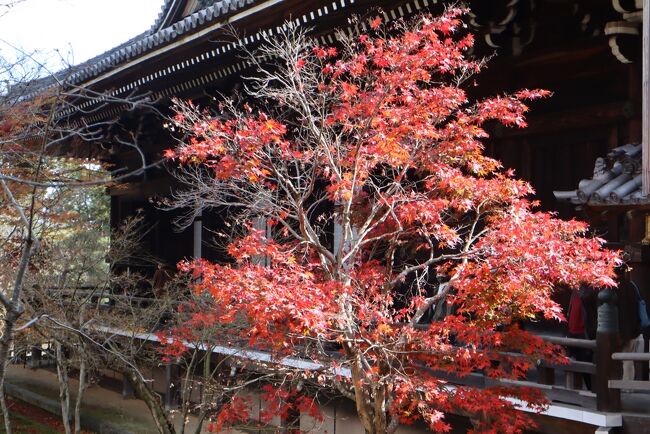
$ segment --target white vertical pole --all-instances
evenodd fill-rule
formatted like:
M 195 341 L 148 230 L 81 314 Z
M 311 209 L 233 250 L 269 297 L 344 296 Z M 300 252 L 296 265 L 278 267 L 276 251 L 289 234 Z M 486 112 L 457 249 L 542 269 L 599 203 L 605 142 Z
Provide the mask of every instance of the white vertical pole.
M 338 220 L 338 213 L 335 213 L 333 240 L 333 254 L 337 255 L 340 248 L 342 247 L 342 251 L 341 260 L 348 253 L 352 246 L 353 240 L 357 235 L 357 228 L 353 226 L 351 229 L 351 234 L 344 234 L 342 224 Z M 345 264 L 343 268 L 347 271 L 351 270 L 352 259 Z M 336 204 L 335 207 L 342 210 L 343 204 Z
M 264 237 L 270 240 L 271 238 L 271 229 L 267 219 L 267 218 L 261 216 L 253 218 L 253 226 L 255 230 L 263 231 Z M 255 255 L 251 258 L 251 262 L 254 264 L 266 266 L 270 266 L 270 258 L 266 255 Z
M 650 0 L 643 0 L 643 9 L 642 56 L 642 193 L 646 198 L 650 193 L 650 108 L 649 104 L 650 92 L 649 82 L 650 68 Z
M 202 211 L 195 219 L 193 223 L 193 259 L 200 259 L 202 256 Z
M 333 251 L 334 255 L 336 255 L 340 247 L 342 238 L 343 238 L 342 227 L 341 223 L 335 220 L 334 224 L 333 245 Z

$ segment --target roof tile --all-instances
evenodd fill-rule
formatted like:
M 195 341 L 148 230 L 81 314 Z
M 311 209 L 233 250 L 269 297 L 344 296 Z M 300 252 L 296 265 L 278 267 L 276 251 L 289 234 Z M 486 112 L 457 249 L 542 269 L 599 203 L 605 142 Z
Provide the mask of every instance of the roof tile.
M 633 204 L 645 201 L 641 189 L 641 159 L 642 153 L 640 144 L 628 144 L 612 149 L 605 158 L 601 157 L 596 159 L 593 178 L 581 180 L 576 190 L 553 192 L 557 200 L 576 204 L 603 205 Z

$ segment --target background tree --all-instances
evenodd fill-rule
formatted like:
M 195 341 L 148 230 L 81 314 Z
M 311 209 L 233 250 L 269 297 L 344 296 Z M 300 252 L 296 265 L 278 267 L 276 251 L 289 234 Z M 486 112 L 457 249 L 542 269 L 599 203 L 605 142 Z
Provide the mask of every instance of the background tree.
M 9 12 L 9 10 L 15 6 L 17 4 L 22 2 L 24 0 L 4 0 L 0 1 L 0 16 L 4 15 Z
M 105 307 L 104 294 L 110 294 L 109 260 L 106 203 L 105 197 L 90 192 L 75 190 L 61 203 L 48 209 L 52 217 L 47 221 L 48 229 L 40 238 L 44 241 L 32 260 L 31 272 L 26 278 L 26 287 L 22 299 L 26 317 L 36 322 L 21 325 L 13 347 L 14 354 L 22 354 L 35 349 L 42 350 L 42 344 L 46 341 L 45 357 L 54 361 L 59 385 L 62 422 L 66 433 L 81 432 L 81 416 L 84 393 L 95 373 L 101 365 L 98 349 L 93 347 L 76 331 L 84 328 L 95 319 L 95 311 Z M 70 380 L 73 376 L 77 378 L 76 396 L 72 397 Z
M 231 327 L 227 324 L 222 324 L 203 320 L 192 313 L 196 311 L 211 309 L 204 306 L 206 303 L 211 305 L 212 301 L 198 294 L 187 294 L 186 288 L 190 282 L 184 281 L 179 285 L 176 281 L 165 294 L 176 293 L 173 298 L 176 302 L 170 316 L 163 329 L 157 335 L 163 339 L 171 335 L 182 335 L 185 340 L 180 353 L 177 348 L 165 348 L 164 359 L 177 365 L 181 371 L 182 379 L 179 389 L 180 408 L 178 417 L 182 422 L 178 430 L 179 434 L 188 432 L 189 413 L 194 413 L 198 420 L 193 432 L 197 434 L 202 432 L 204 424 L 218 409 L 221 403 L 235 392 L 253 373 L 246 375 L 237 375 L 237 367 L 230 357 L 213 354 L 215 348 L 226 343 L 224 336 L 231 336 Z
M 146 170 L 144 166 L 115 177 L 97 161 L 78 158 L 64 158 L 61 150 L 63 145 L 85 149 L 84 155 L 98 155 L 92 151 L 93 146 L 115 139 L 127 147 L 137 147 L 137 138 L 123 133 L 117 119 L 104 119 L 93 122 L 81 119 L 111 104 L 127 105 L 133 108 L 151 108 L 147 95 L 110 96 L 77 86 L 68 80 L 69 69 L 54 74 L 34 55 L 11 49 L 9 55 L 3 46 L 0 53 L 0 233 L 2 264 L 0 268 L 0 302 L 4 309 L 2 333 L 0 340 L 0 390 L 3 390 L 6 368 L 17 322 L 24 312 L 24 300 L 30 298 L 31 285 L 38 283 L 41 288 L 72 285 L 72 279 L 78 284 L 94 284 L 108 269 L 101 262 L 108 234 L 100 216 L 106 216 L 107 204 L 98 198 L 101 191 L 97 187 L 115 183 Z M 82 238 L 90 233 L 105 244 L 95 243 L 96 250 L 82 254 L 70 249 Z M 0 393 L 6 432 L 11 432 L 4 394 Z M 78 105 L 87 101 L 95 103 L 89 112 L 77 110 Z M 82 225 L 74 226 L 69 223 L 83 221 Z M 25 322 L 32 324 L 33 317 Z
M 50 249 L 45 256 L 52 264 L 29 274 L 23 302 L 26 317 L 31 319 L 17 328 L 17 337 L 13 345 L 14 354 L 19 354 L 43 348 L 43 343 L 49 343 L 43 351 L 56 368 L 63 426 L 66 433 L 81 432 L 82 404 L 85 390 L 92 383 L 95 373 L 101 369 L 112 369 L 120 373 L 133 384 L 138 396 L 148 405 L 161 432 L 173 432 L 172 417 L 152 388 L 151 373 L 163 363 L 156 344 L 151 341 L 164 322 L 173 322 L 173 308 L 182 294 L 177 287 L 185 282 L 171 279 L 167 286 L 168 291 L 159 293 L 155 299 L 143 297 L 139 290 L 150 283 L 150 278 L 133 273 L 114 274 L 115 266 L 131 263 L 152 265 L 157 259 L 143 251 L 141 241 L 146 232 L 141 215 L 127 220 L 111 234 L 110 246 L 98 236 L 92 237 L 92 231 L 85 235 L 79 226 L 70 235 L 74 241 L 63 248 Z M 79 381 L 75 392 L 71 388 L 71 380 L 75 375 Z M 92 227 L 96 222 L 82 215 L 81 220 Z M 62 276 L 52 275 L 58 269 Z M 79 254 L 83 260 L 76 259 Z M 59 286 L 47 286 L 54 283 Z
M 508 398 L 517 398 L 540 410 L 545 402 L 542 396 L 524 388 L 452 386 L 441 378 L 445 375 L 463 376 L 477 371 L 494 378 L 519 379 L 540 359 L 559 360 L 557 349 L 519 327 L 520 321 L 539 317 L 562 320 L 561 308 L 550 297 L 558 287 L 614 286 L 612 267 L 619 262 L 616 253 L 602 249 L 602 240 L 589 236 L 585 223 L 560 220 L 536 209 L 531 186 L 482 152 L 487 122 L 498 122 L 511 127 L 525 127 L 526 100 L 544 97 L 549 92 L 531 89 L 471 102 L 466 91 L 485 63 L 465 56 L 474 43 L 461 21 L 464 10 L 453 7 L 437 18 L 424 16 L 411 23 L 399 23 L 388 32 L 378 17 L 369 22 L 372 31 L 350 38 L 340 35 L 340 48 L 315 46 L 300 29 L 292 28 L 248 56 L 255 69 L 247 85 L 247 105 L 225 99 L 216 107 L 202 110 L 190 102 L 178 102 L 171 128 L 186 138 L 166 155 L 183 164 L 179 175 L 190 187 L 175 197 L 177 208 L 225 210 L 240 225 L 248 223 L 249 233 L 233 241 L 227 250 L 235 263 L 215 264 L 202 260 L 185 263 L 181 268 L 195 276 L 195 291 L 214 300 L 213 307 L 193 313 L 204 322 L 233 324 L 243 321 L 237 335 L 250 345 L 271 352 L 277 361 L 264 368 L 276 371 L 278 412 L 286 410 L 287 387 L 295 394 L 297 379 L 333 388 L 353 400 L 366 433 L 393 433 L 400 424 L 421 420 L 434 431 L 450 430 L 443 414 L 450 412 L 471 415 L 476 432 L 518 433 L 531 422 Z M 214 429 L 248 419 L 243 401 L 235 398 L 216 418 Z M 291 369 L 280 362 L 284 356 L 305 357 L 317 362 L 319 369 Z M 425 327 L 419 326 L 424 317 L 444 304 L 447 316 Z M 170 345 L 181 349 L 184 338 L 182 331 L 170 339 Z M 255 230 L 263 220 L 273 230 Z

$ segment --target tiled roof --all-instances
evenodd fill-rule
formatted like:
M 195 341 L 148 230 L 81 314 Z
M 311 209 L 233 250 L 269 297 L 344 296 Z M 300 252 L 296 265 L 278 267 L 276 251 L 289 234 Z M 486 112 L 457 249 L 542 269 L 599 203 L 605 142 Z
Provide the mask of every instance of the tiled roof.
M 165 0 L 158 17 L 151 29 L 112 49 L 66 71 L 69 75 L 68 81 L 74 84 L 79 84 L 95 77 L 106 71 L 158 47 L 169 43 L 183 35 L 203 25 L 232 14 L 245 7 L 263 0 L 204 0 L 200 2 L 201 9 L 165 27 L 158 29 L 161 25 L 165 24 L 165 20 L 172 7 L 178 3 L 174 0 Z
M 195 11 L 197 11 L 204 8 L 209 6 L 213 4 L 219 0 L 199 0 L 196 8 Z
M 641 159 L 642 153 L 640 144 L 629 144 L 612 149 L 605 158 L 599 157 L 595 162 L 594 173 L 592 179 L 584 179 L 580 181 L 576 190 L 564 191 L 553 191 L 557 200 L 577 204 L 602 205 L 634 204 L 645 201 L 641 188 Z
M 220 64 L 218 68 L 211 67 L 205 71 L 197 71 L 190 77 L 169 79 L 171 75 L 183 70 L 217 58 L 227 53 L 236 52 L 241 46 L 260 42 L 285 31 L 288 25 L 308 26 L 330 14 L 337 13 L 354 4 L 356 0 L 333 0 L 319 1 L 311 0 L 314 4 L 313 9 L 287 23 L 276 23 L 262 27 L 240 40 L 218 44 L 207 44 L 199 51 L 178 57 L 176 63 L 159 65 L 154 62 L 150 63 L 151 67 L 128 79 L 117 82 L 118 86 L 95 98 L 87 98 L 78 104 L 63 109 L 60 116 L 68 116 L 80 111 L 87 120 L 93 123 L 110 116 L 118 116 L 123 109 L 116 103 L 99 110 L 92 108 L 104 103 L 107 96 L 117 96 L 129 94 L 153 81 L 166 81 L 163 85 L 147 97 L 154 101 L 200 87 L 236 74 L 250 67 L 250 61 L 242 59 Z M 162 46 L 174 43 L 173 39 L 200 26 L 217 25 L 233 19 L 232 15 L 242 12 L 245 6 L 264 8 L 280 4 L 286 0 L 198 0 L 194 8 L 210 5 L 159 31 L 145 33 L 124 44 L 85 63 L 57 74 L 58 80 L 82 86 L 94 78 L 132 59 L 136 59 L 154 50 L 152 43 Z M 386 23 L 425 10 L 438 0 L 408 0 L 382 12 Z M 171 21 L 186 11 L 180 9 L 187 6 L 186 2 L 176 1 L 178 10 L 169 10 L 171 2 L 167 1 L 161 11 L 161 15 L 168 13 Z M 334 44 L 339 37 L 333 27 L 329 32 L 322 32 L 315 38 L 324 45 Z M 37 82 L 30 82 L 28 92 L 33 94 L 47 87 L 55 81 L 51 76 Z M 354 26 L 350 24 L 342 30 L 351 34 Z M 157 24 L 164 25 L 166 20 L 159 17 Z M 367 25 L 362 21 L 361 28 L 365 30 Z M 74 75 L 73 79 L 60 79 Z
M 154 33 L 165 27 L 167 27 L 179 20 L 179 12 L 181 12 L 181 8 L 184 8 L 188 2 L 183 0 L 164 0 L 163 5 L 154 24 L 152 26 L 149 33 Z M 190 14 L 206 8 L 220 2 L 220 0 L 197 0 L 189 12 Z
M 165 0 L 158 15 L 154 23 L 148 33 L 153 33 L 160 29 L 163 25 L 173 8 L 180 1 L 176 0 Z

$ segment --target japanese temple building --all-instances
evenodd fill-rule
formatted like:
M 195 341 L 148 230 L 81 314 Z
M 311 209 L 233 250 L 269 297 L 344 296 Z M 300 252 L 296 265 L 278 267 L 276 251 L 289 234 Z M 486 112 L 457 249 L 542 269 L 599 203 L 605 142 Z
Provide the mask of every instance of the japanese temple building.
M 476 97 L 526 88 L 545 88 L 555 93 L 550 99 L 532 104 L 527 129 L 492 128 L 486 150 L 534 186 L 543 209 L 556 211 L 561 217 L 587 219 L 596 233 L 608 240 L 611 247 L 626 250 L 633 278 L 645 299 L 650 301 L 650 84 L 650 10 L 643 8 L 644 0 L 473 0 L 469 25 L 477 37 L 475 56 L 495 55 L 471 92 Z M 314 38 L 326 45 L 337 44 L 335 29 L 350 30 L 349 16 L 367 17 L 382 14 L 386 22 L 443 9 L 442 0 L 165 0 L 158 18 L 149 31 L 73 69 L 67 80 L 76 85 L 117 96 L 143 94 L 165 114 L 173 97 L 207 103 L 212 96 L 232 93 L 252 70 L 238 53 L 239 44 L 254 46 L 289 22 L 310 28 Z M 150 110 L 131 110 L 125 106 L 107 104 L 100 98 L 70 109 L 68 115 L 76 116 L 75 110 L 83 109 L 92 120 L 119 119 L 124 131 L 115 131 L 94 155 L 112 164 L 115 170 L 138 168 L 144 160 L 146 169 L 107 191 L 111 198 L 111 222 L 114 226 L 141 209 L 151 230 L 146 238 L 146 248 L 171 265 L 186 257 L 216 258 L 217 253 L 210 248 L 210 230 L 220 224 L 219 217 L 206 213 L 181 233 L 173 228 L 174 213 L 162 210 L 152 200 L 169 194 L 176 186 L 163 163 L 163 152 L 174 144 L 159 115 Z M 598 364 L 583 363 L 567 368 L 540 366 L 533 384 L 545 391 L 553 403 L 545 415 L 536 416 L 542 433 L 650 433 L 650 399 L 638 410 L 638 398 L 650 398 L 647 363 L 634 384 L 603 383 L 605 388 L 638 390 L 609 401 L 575 385 L 573 380 L 585 373 L 599 376 Z M 116 140 L 125 130 L 135 135 L 144 155 Z M 239 42 L 230 37 L 228 27 L 233 26 L 243 38 Z M 335 428 L 338 433 L 360 432 L 353 422 L 349 428 Z M 61 153 L 79 153 L 78 147 L 70 143 Z M 553 372 L 565 369 L 563 385 Z

